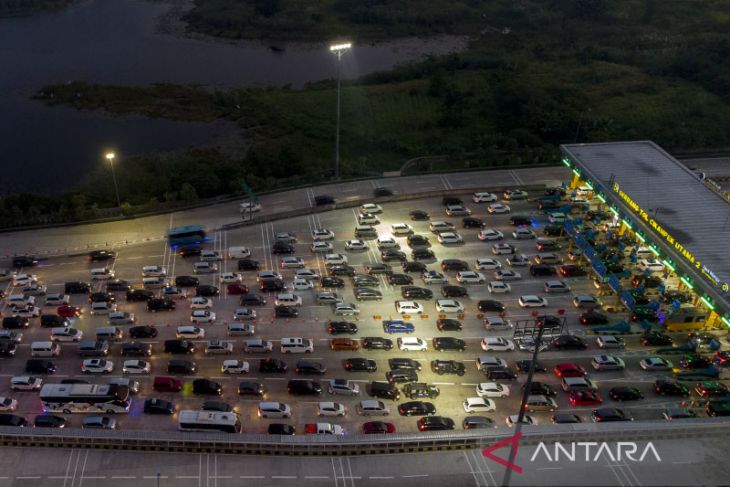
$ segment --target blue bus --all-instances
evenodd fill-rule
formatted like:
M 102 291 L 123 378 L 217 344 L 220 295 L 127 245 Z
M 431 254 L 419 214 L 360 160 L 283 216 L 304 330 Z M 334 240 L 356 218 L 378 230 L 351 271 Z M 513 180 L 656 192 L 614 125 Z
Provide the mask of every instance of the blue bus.
M 190 226 L 186 226 L 173 228 L 168 231 L 168 245 L 173 248 L 186 245 L 200 244 L 206 241 L 206 233 L 203 226 L 197 225 L 192 225 Z

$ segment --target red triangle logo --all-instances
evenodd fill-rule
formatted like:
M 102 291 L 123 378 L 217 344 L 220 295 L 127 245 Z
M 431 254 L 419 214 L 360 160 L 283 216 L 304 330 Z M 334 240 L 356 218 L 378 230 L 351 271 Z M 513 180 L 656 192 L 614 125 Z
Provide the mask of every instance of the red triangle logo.
M 493 454 L 493 451 L 506 446 L 510 446 L 516 458 L 518 448 L 518 440 L 523 437 L 522 433 L 518 433 L 482 450 L 482 455 L 487 458 L 518 473 L 522 473 L 523 469 L 517 465 L 516 465 Z

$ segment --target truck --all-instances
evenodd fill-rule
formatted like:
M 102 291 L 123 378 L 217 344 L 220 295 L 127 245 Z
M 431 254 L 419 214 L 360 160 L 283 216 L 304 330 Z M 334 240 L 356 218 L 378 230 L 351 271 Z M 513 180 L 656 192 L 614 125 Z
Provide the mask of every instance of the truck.
M 305 434 L 314 434 L 337 435 L 344 435 L 345 433 L 344 429 L 339 425 L 328 423 L 309 423 L 305 425 Z

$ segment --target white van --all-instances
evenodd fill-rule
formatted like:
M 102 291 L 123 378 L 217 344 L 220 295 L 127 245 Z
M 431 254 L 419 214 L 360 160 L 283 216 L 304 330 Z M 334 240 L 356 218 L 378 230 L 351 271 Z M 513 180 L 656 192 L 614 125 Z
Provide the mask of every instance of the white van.
M 116 304 L 102 301 L 103 302 L 95 302 L 91 303 L 90 308 L 90 313 L 93 315 L 107 315 L 112 312 L 116 311 Z
M 251 253 L 250 249 L 246 247 L 242 246 L 235 246 L 233 247 L 229 247 L 228 252 L 228 257 L 231 259 L 245 259 L 250 257 Z
M 131 324 L 135 323 L 135 314 L 124 311 L 116 311 L 109 314 L 108 319 L 110 324 Z
M 218 269 L 217 265 L 214 263 L 206 261 L 202 261 L 200 262 L 195 262 L 193 265 L 193 270 L 195 274 L 206 274 L 216 272 Z
M 266 418 L 289 418 L 291 415 L 291 409 L 289 405 L 283 403 L 277 402 L 271 402 L 263 401 L 259 403 L 258 412 L 259 417 Z
M 31 353 L 32 357 L 39 357 L 46 358 L 55 357 L 59 356 L 61 351 L 61 347 L 58 343 L 54 343 L 50 341 L 40 341 L 36 342 L 31 342 Z
M 35 305 L 35 296 L 27 296 L 23 294 L 13 294 L 8 297 L 6 301 L 8 305 L 13 308 L 24 308 Z
M 157 276 L 155 277 L 147 277 L 143 278 L 143 287 L 148 290 L 153 289 L 159 289 L 163 288 L 167 286 L 167 282 L 164 276 Z
M 123 331 L 117 327 L 111 326 L 109 327 L 102 327 L 96 328 L 96 336 L 97 340 L 121 341 L 123 337 Z
M 222 260 L 220 255 L 217 251 L 205 250 L 201 252 L 200 257 L 200 261 L 205 262 L 214 262 Z
M 105 268 L 99 268 L 91 269 L 90 273 L 92 280 L 106 280 L 114 278 L 115 274 L 114 271 L 108 268 L 104 267 Z
M 228 336 L 250 336 L 254 335 L 255 331 L 255 326 L 250 323 L 243 323 L 234 321 L 227 324 L 227 330 Z
M 164 267 L 157 265 L 151 266 L 144 266 L 142 269 L 142 273 L 143 277 L 157 277 L 166 275 L 166 270 Z
M 282 353 L 311 353 L 314 349 L 313 340 L 299 337 L 289 337 L 287 338 L 281 338 L 281 342 L 280 349 Z
M 73 342 L 77 342 L 83 339 L 83 331 L 70 327 L 55 327 L 51 329 L 51 340 L 55 342 L 62 342 L 66 341 Z

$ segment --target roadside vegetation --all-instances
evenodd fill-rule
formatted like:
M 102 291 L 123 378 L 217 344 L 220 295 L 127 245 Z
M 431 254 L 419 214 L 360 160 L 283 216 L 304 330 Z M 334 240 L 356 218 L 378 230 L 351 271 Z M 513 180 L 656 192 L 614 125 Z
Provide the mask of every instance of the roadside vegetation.
M 26 15 L 38 12 L 44 10 L 56 9 L 66 7 L 77 0 L 0 0 L 0 17 L 5 16 L 9 16 Z
M 424 156 L 445 156 L 413 168 L 417 170 L 453 169 L 557 163 L 560 143 L 652 139 L 671 152 L 703 151 L 730 147 L 730 64 L 730 5 L 720 0 L 706 0 L 699 9 L 695 1 L 628 0 L 622 3 L 597 0 L 524 1 L 518 2 L 462 2 L 466 5 L 501 7 L 500 26 L 509 25 L 509 35 L 492 31 L 476 36 L 467 52 L 430 59 L 342 84 L 342 177 L 366 176 L 399 169 L 405 161 Z M 82 82 L 43 87 L 36 96 L 50 104 L 63 104 L 90 110 L 104 110 L 120 115 L 139 113 L 152 117 L 198 121 L 227 120 L 239 127 L 247 146 L 244 154 L 211 147 L 181 153 L 149 155 L 126 162 L 117 177 L 130 212 L 237 192 L 244 180 L 257 191 L 326 180 L 331 176 L 334 157 L 335 82 L 327 80 L 298 89 L 284 87 L 217 91 L 198 86 L 155 85 L 146 87 L 100 86 Z M 109 174 L 103 170 L 84 181 L 75 193 L 45 200 L 31 197 L 0 200 L 0 214 L 56 214 L 94 216 L 115 204 Z M 307 3 L 312 9 L 323 8 L 333 17 L 340 0 Z M 373 5 L 373 13 L 390 0 L 362 0 L 362 7 Z M 280 1 L 281 11 L 306 2 Z M 197 1 L 200 7 L 225 0 Z

